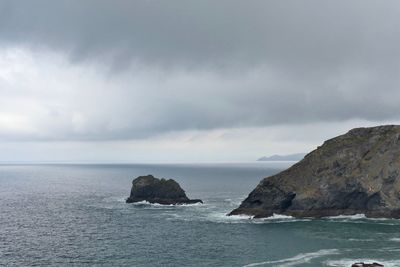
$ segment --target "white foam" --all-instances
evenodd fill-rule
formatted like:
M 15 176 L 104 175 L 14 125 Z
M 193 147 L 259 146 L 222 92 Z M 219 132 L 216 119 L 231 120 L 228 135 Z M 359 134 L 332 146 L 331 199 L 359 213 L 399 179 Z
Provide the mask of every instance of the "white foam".
M 330 216 L 325 218 L 332 219 L 348 219 L 353 220 L 364 219 L 368 218 L 364 215 L 366 214 L 357 214 L 353 215 L 346 215 Z
M 202 206 L 205 204 L 198 202 L 199 203 L 183 204 L 167 204 L 151 203 L 145 200 L 139 202 L 129 203 L 129 204 L 141 206 L 146 205 L 146 206 L 163 207 L 185 207 L 198 206 Z
M 290 216 L 279 214 L 275 214 L 275 212 L 272 216 L 265 218 L 262 219 L 265 220 L 292 220 L 296 218 L 292 216 Z
M 191 207 L 189 206 L 202 206 L 207 205 L 205 203 L 197 202 L 198 203 L 186 204 L 181 204 L 177 206 L 183 206 L 183 207 L 187 206 Z
M 391 238 L 390 241 L 396 242 L 400 242 L 400 238 Z
M 336 216 L 324 217 L 324 219 L 327 219 L 340 221 L 344 222 L 363 223 L 378 223 L 381 225 L 399 225 L 400 221 L 400 220 L 391 218 L 369 218 L 364 214 L 356 214 L 354 215 L 342 215 Z
M 142 205 L 151 206 L 173 206 L 172 204 L 170 205 L 164 205 L 156 203 L 151 203 L 145 200 L 142 201 L 130 203 L 128 203 L 136 206 L 144 206 Z
M 277 214 L 275 214 L 272 216 L 265 218 L 254 218 L 254 216 L 244 215 L 233 215 L 229 216 L 225 213 L 219 212 L 209 212 L 204 218 L 208 221 L 210 221 L 220 223 L 247 223 L 256 224 L 279 223 L 287 223 L 303 221 L 310 221 L 310 219 L 305 219 L 301 218 L 301 219 L 289 216 Z
M 291 216 L 280 214 L 275 214 L 275 212 L 272 216 L 264 218 L 256 219 L 254 219 L 254 223 L 285 223 L 298 222 L 311 221 L 311 219 L 305 218 L 298 218 Z
M 224 213 L 214 212 L 208 215 L 206 219 L 213 222 L 222 223 L 246 223 L 250 222 L 253 218 L 255 216 L 239 215 L 233 215 L 229 216 Z
M 291 266 L 303 263 L 307 263 L 316 258 L 329 255 L 339 254 L 339 251 L 336 249 L 323 249 L 318 251 L 307 253 L 301 253 L 293 257 L 285 259 L 273 261 L 267 261 L 255 263 L 253 263 L 243 266 L 244 267 L 250 267 L 266 265 L 280 266 L 283 267 L 287 266 Z

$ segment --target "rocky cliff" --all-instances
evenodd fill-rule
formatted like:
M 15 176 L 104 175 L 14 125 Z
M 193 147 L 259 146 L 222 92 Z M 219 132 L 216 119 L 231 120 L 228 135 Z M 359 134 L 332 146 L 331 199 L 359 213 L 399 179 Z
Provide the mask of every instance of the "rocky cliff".
M 283 214 L 298 217 L 319 217 L 343 215 L 364 214 L 368 217 L 383 217 L 400 218 L 400 126 L 391 125 L 366 128 L 356 128 L 345 134 L 329 140 L 315 150 L 306 155 L 304 159 L 286 170 L 270 177 L 264 178 L 242 203 L 238 208 L 232 211 L 230 215 L 244 214 L 259 217 L 267 217 L 276 214 Z
M 140 176 L 133 180 L 132 185 L 131 192 L 129 197 L 125 202 L 130 203 L 143 201 L 147 201 L 151 203 L 156 203 L 169 205 L 172 204 L 190 204 L 194 203 L 203 202 L 201 200 L 197 199 L 192 200 L 187 197 L 184 190 L 180 186 L 177 182 L 172 179 L 167 180 L 165 179 L 158 179 L 151 175 L 145 176 Z

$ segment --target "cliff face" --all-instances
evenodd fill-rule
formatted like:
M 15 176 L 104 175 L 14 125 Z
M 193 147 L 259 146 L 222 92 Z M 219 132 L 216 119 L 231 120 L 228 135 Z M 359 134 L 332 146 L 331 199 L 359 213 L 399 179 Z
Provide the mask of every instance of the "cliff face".
M 329 140 L 315 150 L 305 156 L 305 158 L 288 169 L 271 177 L 264 178 L 242 203 L 239 208 L 232 211 L 230 215 L 244 214 L 259 217 L 267 217 L 276 214 L 283 214 L 298 217 L 319 217 L 358 214 L 362 213 L 369 217 L 385 217 L 400 218 L 400 126 L 389 125 L 367 128 L 356 128 L 345 134 Z
M 164 179 L 158 179 L 151 175 L 145 176 L 140 176 L 133 180 L 132 184 L 131 193 L 129 197 L 126 201 L 128 203 L 138 202 L 143 201 L 147 201 L 151 203 L 168 204 L 188 204 L 202 202 L 202 201 L 198 199 L 190 200 L 186 195 L 184 191 L 176 181 L 171 179 L 168 180 Z

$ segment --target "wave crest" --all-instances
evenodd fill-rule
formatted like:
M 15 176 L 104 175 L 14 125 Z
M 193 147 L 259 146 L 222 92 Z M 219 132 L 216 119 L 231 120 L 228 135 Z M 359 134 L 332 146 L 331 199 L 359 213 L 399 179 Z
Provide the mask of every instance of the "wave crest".
M 318 251 L 306 253 L 301 253 L 293 257 L 280 260 L 272 261 L 268 261 L 253 263 L 248 264 L 243 266 L 244 267 L 250 267 L 266 265 L 280 266 L 284 267 L 285 266 L 291 266 L 296 265 L 302 263 L 307 263 L 316 258 L 317 258 L 329 255 L 339 254 L 339 251 L 336 249 L 323 249 Z

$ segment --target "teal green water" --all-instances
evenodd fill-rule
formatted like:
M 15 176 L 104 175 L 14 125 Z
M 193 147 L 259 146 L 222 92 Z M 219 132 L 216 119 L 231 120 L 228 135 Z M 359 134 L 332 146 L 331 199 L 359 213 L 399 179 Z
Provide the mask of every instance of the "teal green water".
M 243 217 L 230 217 L 224 216 L 239 204 L 263 177 L 273 174 L 287 167 L 289 163 L 265 163 L 235 164 L 83 165 L 0 165 L 0 265 L 9 266 L 303 266 L 349 266 L 357 260 L 383 262 L 387 266 L 400 266 L 400 222 L 396 220 L 371 220 L 358 216 L 317 220 L 297 219 L 278 216 L 262 220 Z M 147 174 L 176 179 L 186 191 L 190 198 L 200 198 L 204 200 L 204 205 L 172 206 L 151 205 L 145 203 L 127 204 L 123 201 L 129 194 L 132 178 Z

